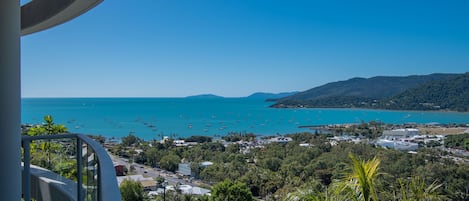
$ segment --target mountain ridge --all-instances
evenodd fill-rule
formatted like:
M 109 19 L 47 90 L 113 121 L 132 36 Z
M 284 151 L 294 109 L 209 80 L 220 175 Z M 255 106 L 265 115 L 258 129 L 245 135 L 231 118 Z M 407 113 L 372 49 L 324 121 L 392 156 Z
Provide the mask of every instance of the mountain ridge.
M 428 75 L 393 76 L 377 76 L 369 78 L 361 78 L 357 77 L 341 81 L 332 82 L 297 93 L 297 94 L 280 99 L 280 101 L 285 100 L 311 100 L 324 98 L 338 96 L 349 96 L 373 98 L 378 98 L 376 99 L 392 96 L 429 81 L 434 80 L 446 79 L 458 75 L 454 74 L 435 73 Z
M 469 73 L 461 74 L 453 74 L 435 73 L 428 75 L 394 76 L 379 76 L 368 78 L 352 78 L 347 80 L 328 83 L 278 100 L 272 107 L 280 108 L 299 107 L 314 107 L 351 108 L 355 107 L 364 108 L 389 109 L 407 109 L 414 110 L 445 109 L 461 111 L 465 111 L 469 102 L 462 97 L 456 96 L 456 93 L 452 94 L 450 98 L 445 99 L 448 103 L 451 98 L 455 99 L 459 104 L 458 108 L 449 108 L 441 102 L 436 102 L 430 97 L 433 96 L 420 87 L 432 86 L 432 83 L 442 83 L 446 87 L 450 87 L 454 79 L 464 77 L 469 75 Z M 419 91 L 420 101 L 429 100 L 419 103 L 433 107 L 417 107 L 409 102 L 403 105 L 393 104 L 397 102 L 401 103 L 400 99 L 407 99 L 412 100 L 411 95 Z M 450 91 L 461 91 L 468 90 L 469 84 L 460 80 L 457 89 Z M 433 91 L 439 91 L 433 87 Z M 444 89 L 439 88 L 440 91 Z
M 298 93 L 298 91 L 294 91 L 292 92 L 282 92 L 278 93 L 260 92 L 255 92 L 250 95 L 247 96 L 237 97 L 234 98 L 241 98 L 258 99 L 262 99 L 266 100 L 267 99 L 271 100 L 275 100 Z M 202 99 L 221 98 L 229 98 L 227 97 L 221 96 L 209 93 L 206 94 L 202 94 L 187 96 L 183 98 L 193 98 Z

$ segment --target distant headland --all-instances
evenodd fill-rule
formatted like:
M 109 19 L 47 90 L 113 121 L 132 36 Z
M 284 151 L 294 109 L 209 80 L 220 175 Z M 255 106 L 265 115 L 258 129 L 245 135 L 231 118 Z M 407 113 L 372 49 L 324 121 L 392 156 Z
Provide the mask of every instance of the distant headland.
M 429 110 L 448 111 L 469 112 L 469 73 L 461 74 L 441 74 L 402 76 L 380 76 L 369 78 L 353 78 L 348 80 L 333 82 L 320 86 L 279 99 L 270 107 L 279 108 L 362 108 L 379 109 L 402 110 Z

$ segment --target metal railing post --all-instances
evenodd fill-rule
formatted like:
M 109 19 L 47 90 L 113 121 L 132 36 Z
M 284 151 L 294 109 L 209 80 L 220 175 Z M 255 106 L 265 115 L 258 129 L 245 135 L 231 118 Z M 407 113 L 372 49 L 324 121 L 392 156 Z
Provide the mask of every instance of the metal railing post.
M 77 201 L 81 201 L 83 200 L 82 195 L 82 156 L 82 142 L 80 138 L 78 137 L 75 139 L 77 140 L 76 144 L 77 148 L 77 169 Z
M 99 189 L 97 193 L 98 194 L 98 198 L 96 199 L 101 200 L 102 196 L 102 190 L 101 192 L 102 186 L 102 175 L 98 173 L 97 176 L 98 179 L 97 184 L 97 188 Z M 102 169 L 101 168 L 99 161 L 99 157 L 97 160 L 98 160 L 97 166 L 98 172 Z
M 30 201 L 31 199 L 31 194 L 30 175 L 30 145 L 31 141 L 27 140 L 26 140 L 24 141 L 23 142 L 24 153 L 23 172 L 23 197 L 25 201 Z

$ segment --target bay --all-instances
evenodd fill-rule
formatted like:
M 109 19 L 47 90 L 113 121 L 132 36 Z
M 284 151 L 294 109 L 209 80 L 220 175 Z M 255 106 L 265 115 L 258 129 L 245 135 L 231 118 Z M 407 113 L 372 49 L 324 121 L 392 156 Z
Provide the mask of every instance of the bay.
M 356 109 L 326 109 L 322 108 L 294 109 L 277 109 L 268 107 L 271 103 L 259 99 L 237 98 L 215 98 L 211 99 L 199 98 L 22 98 L 22 124 L 33 124 L 42 123 L 44 115 L 52 115 L 56 124 L 63 124 L 68 127 L 70 131 L 76 133 L 102 135 L 108 137 L 115 137 L 119 138 L 130 133 L 147 140 L 152 139 L 159 139 L 163 136 L 187 137 L 192 135 L 223 136 L 230 132 L 250 132 L 260 135 L 273 135 L 309 131 L 307 128 L 297 128 L 303 126 L 331 124 L 356 123 L 374 121 L 394 124 L 411 123 L 469 123 L 469 113 L 444 112 L 402 111 Z

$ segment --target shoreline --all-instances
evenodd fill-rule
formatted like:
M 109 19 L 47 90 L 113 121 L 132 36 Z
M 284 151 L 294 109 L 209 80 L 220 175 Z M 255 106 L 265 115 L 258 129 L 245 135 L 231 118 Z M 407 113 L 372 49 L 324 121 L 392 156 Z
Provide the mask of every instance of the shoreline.
M 357 107 L 302 107 L 294 106 L 276 107 L 272 107 L 275 105 L 268 106 L 268 108 L 278 109 L 338 109 L 357 110 L 362 110 L 381 111 L 386 111 L 405 112 L 427 112 L 446 113 L 452 113 L 465 114 L 469 114 L 469 111 L 444 110 L 442 109 L 440 110 L 415 110 L 397 109 L 393 109 L 377 108 Z

